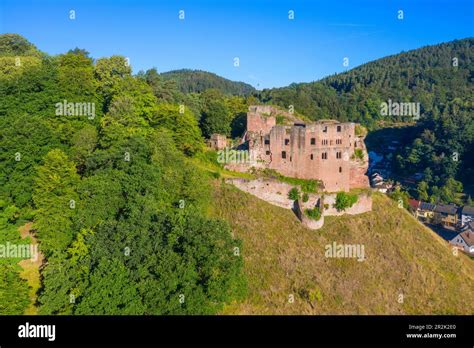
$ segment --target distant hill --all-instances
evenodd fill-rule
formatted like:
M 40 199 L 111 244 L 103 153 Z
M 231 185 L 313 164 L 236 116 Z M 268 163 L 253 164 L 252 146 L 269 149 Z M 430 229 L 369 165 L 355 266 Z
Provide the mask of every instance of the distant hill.
M 256 92 L 255 88 L 248 84 L 243 82 L 232 81 L 209 72 L 198 70 L 180 69 L 159 74 L 166 80 L 171 80 L 175 81 L 179 90 L 184 93 L 199 92 L 212 88 L 220 90 L 223 93 L 229 95 L 248 95 Z
M 292 104 L 297 111 L 314 119 L 327 118 L 335 118 L 360 122 L 371 127 L 384 118 L 380 113 L 380 103 L 390 100 L 405 102 L 413 101 L 421 104 L 422 114 L 426 116 L 440 111 L 450 101 L 458 97 L 461 103 L 472 100 L 472 85 L 474 81 L 474 38 L 464 39 L 421 48 L 382 58 L 360 66 L 346 72 L 327 77 L 319 81 L 308 83 L 295 83 L 287 87 L 263 90 L 260 94 L 260 100 L 287 107 Z M 403 121 L 403 119 L 391 116 L 392 120 Z
M 324 228 L 316 231 L 305 228 L 291 211 L 270 204 L 227 184 L 216 184 L 213 199 L 214 215 L 227 221 L 231 224 L 234 235 L 243 241 L 244 272 L 248 279 L 248 296 L 243 300 L 229 305 L 224 309 L 224 314 L 262 314 L 266 315 L 313 314 L 473 314 L 474 304 L 466 299 L 471 298 L 474 285 L 474 262 L 462 253 L 455 257 L 448 243 L 420 223 L 404 209 L 398 208 L 396 202 L 379 193 L 373 193 L 373 212 L 352 216 L 326 217 Z M 334 242 L 341 244 L 364 244 L 365 260 L 359 263 L 356 259 L 325 257 L 325 246 Z M 290 295 L 294 296 L 294 303 L 289 302 Z

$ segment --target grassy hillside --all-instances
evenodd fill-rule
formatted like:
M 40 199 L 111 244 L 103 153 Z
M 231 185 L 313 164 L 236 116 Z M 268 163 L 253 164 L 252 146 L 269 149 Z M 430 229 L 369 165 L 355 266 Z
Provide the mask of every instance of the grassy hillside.
M 243 302 L 233 303 L 224 309 L 224 314 L 473 314 L 474 308 L 471 300 L 474 289 L 474 261 L 461 254 L 454 256 L 446 242 L 419 223 L 407 211 L 398 208 L 396 204 L 384 195 L 374 194 L 374 211 L 359 216 L 327 217 L 323 229 L 316 231 L 307 229 L 301 225 L 292 212 L 269 204 L 228 185 L 215 184 L 213 214 L 229 221 L 236 237 L 243 239 L 244 270 L 248 279 L 248 296 Z M 324 256 L 326 245 L 334 242 L 365 245 L 365 260 L 328 258 Z M 295 302 L 289 304 L 289 297 L 292 293 Z M 398 302 L 400 293 L 404 298 L 403 303 Z

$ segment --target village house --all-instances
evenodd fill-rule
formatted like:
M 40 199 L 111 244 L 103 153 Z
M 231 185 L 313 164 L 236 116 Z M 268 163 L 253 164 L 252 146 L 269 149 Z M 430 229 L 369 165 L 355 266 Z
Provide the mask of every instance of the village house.
M 420 219 L 423 223 L 437 224 L 447 229 L 461 231 L 467 230 L 469 224 L 472 223 L 474 228 L 474 208 L 467 206 L 461 208 L 454 204 L 433 204 L 412 199 L 410 199 L 409 202 L 410 207 L 416 218 Z
M 386 181 L 384 181 L 384 179 L 381 174 L 377 173 L 379 172 L 374 172 L 371 176 L 370 180 L 371 182 L 371 186 L 379 191 L 379 192 L 386 193 L 392 189 L 393 188 L 393 184 Z
M 474 231 L 471 229 L 469 229 L 465 231 L 460 233 L 450 241 L 450 244 L 470 255 L 474 257 Z
M 421 201 L 413 199 L 409 199 L 408 201 L 409 209 L 413 214 L 416 218 L 417 216 L 417 212 L 419 208 Z
M 384 178 L 378 173 L 376 172 L 371 175 L 371 182 L 374 187 L 375 185 L 383 182 L 384 180 Z
M 433 223 L 442 225 L 445 228 L 454 230 L 458 222 L 458 206 L 452 204 L 448 205 L 444 204 L 436 204 L 434 211 Z
M 474 221 L 474 207 L 468 206 L 464 206 L 461 210 L 461 226 L 465 226 L 470 223 L 468 222 Z
M 467 224 L 463 226 L 462 225 L 461 232 L 468 230 L 472 230 L 470 231 L 474 232 L 474 221 L 472 221 Z
M 393 188 L 393 184 L 392 184 L 388 182 L 382 182 L 375 184 L 373 187 L 378 191 L 382 193 L 386 193 L 391 191 Z
M 416 212 L 415 216 L 421 220 L 422 222 L 429 223 L 433 222 L 434 215 L 434 211 L 436 206 L 433 204 L 425 202 L 420 202 L 420 203 L 416 211 Z
M 356 123 L 342 123 L 332 120 L 312 122 L 307 122 L 297 119 L 290 113 L 266 105 L 264 106 L 250 106 L 247 116 L 247 129 L 243 137 L 243 142 L 249 151 L 253 152 L 257 163 L 256 167 L 273 169 L 283 175 L 296 178 L 320 180 L 324 186 L 324 190 L 331 192 L 369 187 L 369 182 L 366 174 L 368 166 L 368 157 L 363 138 L 355 133 Z M 244 170 L 249 168 L 238 168 Z

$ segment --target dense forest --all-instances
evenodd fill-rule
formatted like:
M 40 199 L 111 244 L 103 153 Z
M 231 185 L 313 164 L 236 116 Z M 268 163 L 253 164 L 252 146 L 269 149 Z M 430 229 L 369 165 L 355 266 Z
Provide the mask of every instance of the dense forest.
M 215 313 L 225 303 L 245 293 L 245 280 L 241 274 L 240 241 L 233 238 L 228 223 L 208 217 L 209 177 L 193 165 L 189 158 L 203 152 L 204 145 L 198 118 L 189 107 L 181 108 L 178 100 L 183 97 L 178 91 L 168 90 L 164 81 L 152 71 L 134 76 L 126 59 L 120 55 L 93 60 L 84 49 L 77 49 L 55 56 L 42 53 L 20 35 L 0 35 L 0 244 L 21 242 L 18 227 L 31 220 L 46 261 L 41 268 L 41 285 L 37 305 L 41 314 L 194 314 Z M 0 313 L 21 314 L 29 303 L 27 283 L 19 276 L 18 259 L 2 258 L 0 262 Z M 212 128 L 214 102 L 204 106 L 208 127 Z
M 229 95 L 237 95 L 246 96 L 256 92 L 255 88 L 248 84 L 243 82 L 237 82 L 229 80 L 209 72 L 198 70 L 181 69 L 183 70 L 176 70 L 162 73 L 161 76 L 164 80 L 170 80 L 175 82 L 179 90 L 184 93 L 197 93 L 202 92 L 208 89 L 218 89 L 223 93 Z

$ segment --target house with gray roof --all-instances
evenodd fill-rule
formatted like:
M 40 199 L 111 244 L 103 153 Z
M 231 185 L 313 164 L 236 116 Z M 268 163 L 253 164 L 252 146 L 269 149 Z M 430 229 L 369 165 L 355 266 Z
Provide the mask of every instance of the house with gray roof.
M 434 209 L 434 222 L 440 224 L 445 228 L 450 229 L 455 229 L 458 222 L 458 214 L 459 206 L 452 204 L 447 205 L 445 204 L 437 204 Z
M 469 222 L 474 221 L 474 207 L 468 206 L 464 206 L 461 210 L 461 226 L 466 226 Z
M 451 244 L 457 248 L 472 256 L 474 256 L 474 231 L 470 230 L 466 230 L 466 231 L 460 233 L 450 241 L 450 245 Z
M 424 222 L 429 223 L 431 223 L 433 219 L 434 215 L 434 210 L 436 206 L 433 204 L 421 201 L 418 206 L 415 213 L 415 216 Z

